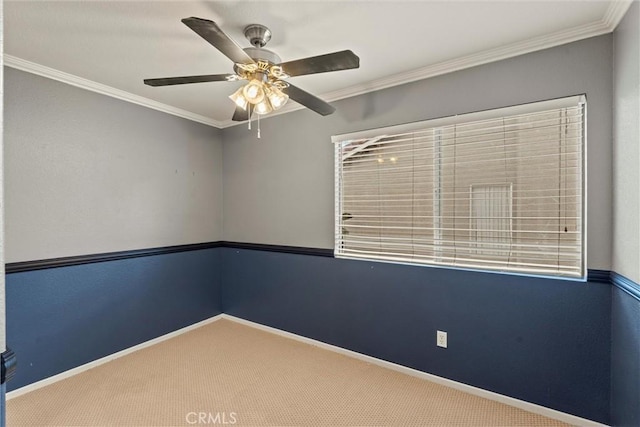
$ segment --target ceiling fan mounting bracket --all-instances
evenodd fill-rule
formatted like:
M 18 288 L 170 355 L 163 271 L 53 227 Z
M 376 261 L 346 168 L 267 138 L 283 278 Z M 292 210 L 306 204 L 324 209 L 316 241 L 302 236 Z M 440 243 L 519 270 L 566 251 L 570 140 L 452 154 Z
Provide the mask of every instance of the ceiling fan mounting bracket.
M 251 45 L 257 48 L 261 48 L 265 46 L 270 40 L 272 35 L 271 31 L 266 26 L 259 24 L 252 24 L 245 27 L 244 32 L 245 37 L 250 41 Z

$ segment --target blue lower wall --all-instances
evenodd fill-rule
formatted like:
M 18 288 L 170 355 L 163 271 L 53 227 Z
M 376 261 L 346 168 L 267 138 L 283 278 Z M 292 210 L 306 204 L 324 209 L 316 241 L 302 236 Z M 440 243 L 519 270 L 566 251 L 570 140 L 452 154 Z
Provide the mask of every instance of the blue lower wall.
M 221 313 L 220 292 L 220 258 L 219 249 L 200 250 L 151 256 L 10 274 L 6 275 L 6 302 L 7 342 L 17 355 L 18 367 L 15 377 L 7 383 L 9 391 L 81 365 Z
M 336 259 L 323 257 L 226 248 L 222 248 L 223 311 L 229 314 L 352 350 L 457 381 L 604 423 L 609 423 L 610 395 L 611 285 L 607 283 L 581 282 Z M 448 349 L 442 349 L 435 346 L 437 328 L 448 332 Z
M 600 281 L 581 282 L 336 259 L 330 257 L 224 247 L 212 248 L 9 274 L 6 278 L 7 318 L 7 340 L 19 360 L 17 374 L 7 385 L 10 391 L 224 312 L 240 317 L 474 386 L 597 421 L 622 426 L 640 426 L 640 300 L 599 277 Z M 448 331 L 448 349 L 435 347 L 435 330 Z
M 611 353 L 612 378 L 611 395 L 611 425 L 635 427 L 640 426 L 640 300 L 615 286 L 612 290 L 612 330 Z

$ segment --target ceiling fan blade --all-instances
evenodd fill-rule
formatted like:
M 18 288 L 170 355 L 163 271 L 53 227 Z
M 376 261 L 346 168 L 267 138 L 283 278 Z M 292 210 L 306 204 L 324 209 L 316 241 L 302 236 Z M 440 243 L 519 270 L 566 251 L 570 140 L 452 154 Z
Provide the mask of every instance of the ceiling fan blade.
M 315 96 L 287 82 L 289 86 L 283 90 L 291 99 L 312 110 L 324 116 L 332 114 L 335 110 L 335 108 L 326 102 Z
M 215 22 L 208 20 L 195 17 L 183 18 L 182 22 L 216 48 L 235 63 L 246 64 L 251 64 L 255 61 L 248 55 L 244 51 L 238 44 L 222 31 Z
M 343 70 L 350 69 L 359 68 L 359 57 L 350 50 L 346 50 L 338 52 L 300 59 L 279 64 L 285 73 L 291 76 L 295 76 Z
M 234 114 L 232 118 L 233 121 L 244 121 L 248 120 L 249 116 L 248 108 L 247 110 L 241 108 L 241 107 L 237 106 L 235 110 Z
M 224 81 L 228 81 L 228 77 L 234 76 L 234 74 L 218 74 L 214 75 L 207 75 L 193 76 L 175 77 L 163 78 L 145 79 L 144 84 L 151 86 L 163 86 L 184 84 L 197 83 L 207 82 Z

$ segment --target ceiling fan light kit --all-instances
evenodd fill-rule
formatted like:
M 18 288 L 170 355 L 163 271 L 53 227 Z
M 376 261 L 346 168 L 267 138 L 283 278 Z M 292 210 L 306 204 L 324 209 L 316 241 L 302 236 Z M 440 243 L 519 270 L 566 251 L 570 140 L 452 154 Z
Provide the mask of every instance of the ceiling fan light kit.
M 359 68 L 359 58 L 352 51 L 348 50 L 290 61 L 283 63 L 278 55 L 264 48 L 273 35 L 268 28 L 259 24 L 248 25 L 243 32 L 253 47 L 242 48 L 219 28 L 215 22 L 200 18 L 192 17 L 183 19 L 182 22 L 234 62 L 234 74 L 225 74 L 145 79 L 144 83 L 153 87 L 217 81 L 248 81 L 228 97 L 234 102 L 236 107 L 232 120 L 237 121 L 250 120 L 252 113 L 263 115 L 279 109 L 291 99 L 321 115 L 328 115 L 336 111 L 334 107 L 317 97 L 299 88 L 284 80 L 290 77 L 319 73 Z

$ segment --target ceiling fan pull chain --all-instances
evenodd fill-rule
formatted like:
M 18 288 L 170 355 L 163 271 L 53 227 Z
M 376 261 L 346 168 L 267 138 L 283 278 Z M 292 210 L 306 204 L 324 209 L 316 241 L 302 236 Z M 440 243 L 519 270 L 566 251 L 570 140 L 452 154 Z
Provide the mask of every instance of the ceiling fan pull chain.
M 247 106 L 249 119 L 248 122 L 248 129 L 251 130 L 251 105 L 250 102 Z
M 259 139 L 261 138 L 260 127 L 260 115 L 258 115 L 258 121 L 257 138 Z

